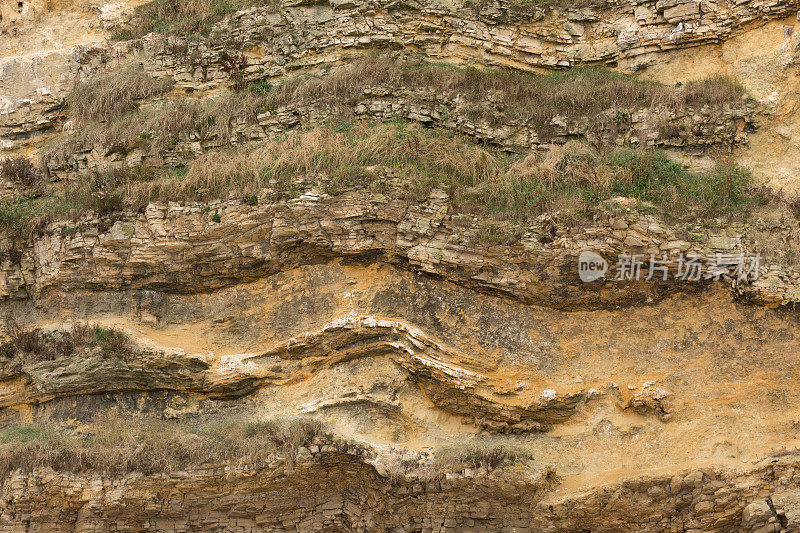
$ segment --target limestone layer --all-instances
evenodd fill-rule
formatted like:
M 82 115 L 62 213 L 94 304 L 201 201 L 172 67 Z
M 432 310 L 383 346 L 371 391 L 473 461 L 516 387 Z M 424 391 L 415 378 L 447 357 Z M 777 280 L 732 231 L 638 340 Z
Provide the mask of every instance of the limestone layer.
M 338 530 L 353 531 L 491 531 L 612 532 L 630 530 L 646 532 L 679 531 L 734 532 L 797 531 L 799 516 L 786 508 L 795 505 L 800 469 L 795 456 L 770 458 L 746 470 L 719 468 L 689 470 L 670 476 L 653 476 L 609 485 L 593 492 L 556 496 L 549 492 L 554 480 L 547 470 L 518 469 L 517 474 L 458 472 L 430 481 L 402 478 L 394 481 L 377 473 L 364 449 L 322 441 L 302 451 L 294 463 L 277 456 L 271 464 L 246 468 L 207 468 L 158 476 L 129 475 L 122 477 L 59 474 L 43 471 L 27 476 L 14 476 L 4 484 L 0 531 L 98 532 L 103 531 L 295 531 L 312 532 Z
M 381 194 L 358 190 L 335 196 L 309 192 L 294 200 L 271 203 L 267 193 L 255 207 L 236 201 L 209 204 L 150 204 L 142 214 L 131 214 L 103 231 L 104 223 L 88 218 L 75 225 L 54 223 L 43 237 L 23 246 L 15 263 L 7 253 L 0 272 L 0 298 L 13 299 L 35 297 L 51 290 L 67 291 L 78 289 L 113 290 L 133 288 L 182 293 L 210 291 L 233 284 L 252 281 L 303 264 L 322 262 L 334 257 L 370 258 L 451 280 L 479 290 L 509 295 L 522 301 L 559 308 L 608 306 L 658 298 L 673 290 L 692 290 L 703 285 L 708 277 L 731 280 L 734 291 L 744 299 L 767 305 L 788 305 L 798 300 L 798 273 L 788 268 L 760 263 L 757 272 L 738 267 L 739 257 L 751 254 L 742 238 L 709 235 L 690 241 L 650 216 L 630 220 L 606 218 L 602 225 L 578 230 L 562 230 L 547 244 L 540 242 L 552 231 L 546 220 L 542 220 L 543 236 L 531 231 L 516 246 L 479 244 L 479 224 L 465 227 L 461 218 L 451 211 L 446 192 L 435 190 L 427 201 L 411 204 Z M 608 275 L 597 283 L 583 283 L 578 276 L 578 255 L 589 248 L 609 260 Z M 677 279 L 680 257 L 696 257 L 705 271 L 696 281 Z M 618 281 L 620 258 L 635 255 L 643 266 Z M 214 222 L 208 210 L 220 213 L 220 223 Z M 8 241 L 6 250 L 21 245 Z

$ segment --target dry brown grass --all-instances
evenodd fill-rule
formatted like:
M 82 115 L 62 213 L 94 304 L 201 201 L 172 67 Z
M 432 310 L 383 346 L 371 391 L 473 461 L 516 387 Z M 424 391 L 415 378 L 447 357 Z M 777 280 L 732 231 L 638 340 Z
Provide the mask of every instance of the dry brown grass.
M 26 473 L 39 468 L 49 468 L 64 472 L 106 472 L 117 475 L 135 471 L 147 474 L 165 473 L 204 466 L 226 464 L 243 465 L 262 464 L 276 451 L 292 462 L 298 446 L 307 446 L 323 432 L 323 424 L 312 419 L 279 420 L 256 422 L 234 419 L 224 423 L 192 427 L 185 423 L 148 419 L 131 420 L 105 415 L 79 432 L 57 429 L 41 424 L 10 426 L 0 429 L 0 483 L 4 482 L 12 472 L 19 470 Z
M 95 79 L 77 82 L 66 98 L 67 108 L 71 117 L 80 129 L 72 134 L 62 136 L 45 147 L 42 152 L 42 160 L 46 163 L 54 159 L 66 161 L 74 154 L 87 149 L 97 148 L 104 149 L 106 153 L 126 153 L 135 147 L 146 146 L 150 152 L 161 152 L 175 145 L 180 136 L 191 130 L 205 115 L 198 106 L 174 100 L 153 103 L 140 110 L 141 103 L 146 99 L 162 95 L 171 89 L 173 83 L 171 78 L 156 79 L 145 72 L 139 65 L 125 65 Z
M 675 109 L 738 102 L 745 96 L 745 89 L 730 77 L 718 76 L 673 87 L 645 81 L 602 67 L 574 68 L 546 75 L 526 73 L 508 69 L 483 70 L 431 63 L 404 64 L 385 55 L 371 54 L 328 75 L 316 77 L 298 77 L 278 87 L 266 96 L 265 103 L 270 108 L 289 104 L 306 105 L 319 102 L 329 106 L 347 107 L 363 96 L 364 89 L 371 87 L 396 88 L 401 87 L 451 101 L 458 97 L 466 100 L 473 119 L 497 124 L 507 122 L 524 122 L 534 125 L 545 138 L 548 134 L 550 121 L 557 115 L 572 118 L 586 117 L 590 120 L 604 111 L 616 109 L 657 108 Z
M 324 182 L 332 193 L 339 187 L 364 185 L 386 168 L 404 175 L 412 185 L 429 187 L 439 184 L 442 178 L 449 176 L 467 186 L 475 185 L 495 172 L 498 161 L 490 152 L 471 143 L 465 138 L 440 132 L 427 130 L 413 124 L 373 124 L 362 122 L 342 131 L 326 127 L 316 128 L 268 142 L 257 148 L 222 151 L 205 154 L 191 163 L 186 174 L 179 179 L 169 175 L 146 182 L 130 182 L 124 185 L 124 196 L 143 204 L 156 199 L 186 199 L 207 200 L 222 197 L 233 191 L 238 195 L 253 194 L 268 186 L 279 192 L 290 192 L 300 182 Z
M 526 450 L 495 438 L 480 438 L 467 440 L 456 444 L 450 444 L 437 448 L 431 456 L 426 457 L 403 453 L 402 450 L 391 451 L 380 459 L 388 474 L 395 480 L 403 477 L 430 480 L 442 478 L 448 473 L 460 473 L 470 468 L 474 472 L 482 470 L 488 472 L 500 469 L 507 470 L 514 468 L 522 473 L 533 459 L 532 455 Z
M 44 361 L 50 361 L 79 354 L 85 354 L 97 352 L 101 357 L 116 358 L 126 358 L 135 354 L 135 348 L 130 338 L 124 333 L 115 329 L 81 323 L 74 324 L 70 329 L 61 331 L 44 331 L 40 329 L 24 330 L 11 318 L 6 321 L 9 339 L 0 345 L 0 370 L 17 372 L 24 366 Z
M 196 128 L 201 128 L 206 124 L 205 117 L 201 104 L 193 101 L 167 100 L 147 107 L 136 113 L 126 114 L 107 124 L 95 123 L 84 129 L 81 144 L 88 147 L 101 146 L 112 152 L 127 153 L 136 148 L 145 148 L 147 153 L 155 155 L 160 154 L 176 146 L 181 139 Z
M 547 211 L 561 211 L 583 217 L 612 195 L 632 196 L 654 204 L 675 216 L 703 216 L 733 212 L 749 204 L 750 174 L 731 162 L 721 162 L 715 171 L 703 174 L 690 173 L 655 150 L 624 150 L 600 153 L 586 145 L 574 143 L 520 159 L 479 147 L 463 136 L 440 130 L 423 128 L 415 123 L 372 123 L 361 121 L 344 128 L 320 127 L 279 138 L 256 148 L 210 152 L 193 161 L 180 175 L 145 171 L 114 171 L 78 181 L 69 191 L 68 202 L 88 205 L 100 198 L 122 198 L 133 208 L 158 200 L 213 200 L 233 194 L 244 198 L 269 188 L 277 196 L 294 196 L 315 185 L 332 195 L 349 188 L 367 186 L 411 199 L 424 199 L 433 188 L 443 188 L 450 193 L 455 211 L 523 223 Z
M 101 148 L 107 153 L 128 153 L 135 149 L 141 149 L 146 155 L 157 158 L 176 148 L 179 142 L 187 140 L 193 133 L 200 139 L 219 139 L 222 144 L 230 143 L 233 120 L 255 121 L 257 112 L 261 104 L 257 96 L 249 94 L 226 93 L 220 97 L 206 101 L 171 99 L 153 102 L 140 107 L 129 98 L 127 106 L 120 102 L 114 110 L 77 109 L 81 129 L 74 134 L 61 137 L 46 147 L 42 155 L 45 160 L 54 158 L 66 160 L 73 154 L 86 149 Z M 98 82 L 101 94 L 111 92 L 106 82 L 114 79 L 112 74 L 107 80 Z M 85 89 L 81 87 L 75 91 L 81 92 Z M 89 99 L 83 94 L 80 99 Z
M 71 117 L 80 123 L 93 122 L 108 122 L 136 109 L 140 100 L 164 94 L 172 88 L 173 82 L 170 78 L 155 79 L 138 66 L 130 65 L 113 71 L 98 78 L 76 83 L 73 89 L 67 97 L 66 101 Z
M 0 160 L 0 178 L 7 180 L 16 185 L 26 188 L 32 188 L 42 184 L 43 176 L 41 170 L 34 165 L 29 158 L 22 156 L 15 157 L 10 157 Z
M 721 105 L 739 101 L 746 96 L 746 91 L 740 83 L 729 76 L 717 74 L 701 80 L 690 81 L 682 85 L 671 98 L 670 105 L 674 107 L 695 107 L 703 105 Z
M 435 463 L 441 471 L 461 471 L 466 468 L 476 469 L 485 468 L 490 470 L 520 463 L 525 463 L 533 459 L 532 455 L 527 450 L 501 442 L 484 439 L 480 439 L 463 443 L 457 445 L 450 445 L 437 449 L 435 453 Z

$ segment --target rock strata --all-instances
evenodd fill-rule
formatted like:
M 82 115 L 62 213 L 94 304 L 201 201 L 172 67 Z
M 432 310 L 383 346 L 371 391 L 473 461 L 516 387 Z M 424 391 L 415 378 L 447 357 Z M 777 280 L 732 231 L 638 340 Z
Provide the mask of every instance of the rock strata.
M 297 265 L 323 261 L 333 257 L 371 257 L 425 274 L 436 275 L 482 291 L 509 295 L 522 301 L 561 308 L 610 306 L 659 298 L 673 290 L 693 290 L 714 279 L 729 280 L 738 297 L 764 305 L 785 306 L 798 300 L 798 274 L 792 270 L 757 262 L 739 237 L 686 241 L 651 217 L 641 216 L 622 231 L 619 219 L 609 218 L 605 223 L 558 236 L 552 243 L 542 245 L 536 232 L 524 236 L 518 246 L 476 244 L 475 228 L 464 228 L 451 213 L 447 194 L 435 190 L 427 201 L 408 205 L 384 195 L 355 190 L 337 196 L 308 192 L 293 200 L 270 203 L 267 197 L 255 207 L 236 201 L 212 203 L 209 210 L 220 214 L 219 224 L 210 219 L 208 204 L 150 204 L 144 213 L 124 217 L 104 232 L 97 220 L 84 219 L 73 226 L 56 222 L 43 236 L 23 249 L 17 264 L 6 258 L 0 271 L 0 299 L 22 299 L 45 295 L 48 291 L 146 289 L 183 293 L 211 291 L 236 283 L 250 282 Z M 583 283 L 578 276 L 578 256 L 589 248 L 609 261 L 607 276 L 596 283 Z M 686 275 L 688 257 L 703 267 L 696 278 L 675 279 L 681 268 Z
M 58 532 L 85 531 L 228 531 L 247 532 L 274 531 L 324 531 L 345 528 L 357 531 L 385 531 L 400 528 L 421 531 L 537 531 L 570 532 L 589 528 L 605 532 L 631 530 L 647 532 L 692 530 L 714 532 L 794 531 L 798 518 L 785 508 L 796 498 L 797 460 L 793 456 L 766 459 L 758 466 L 742 471 L 720 468 L 687 471 L 668 477 L 651 476 L 624 482 L 613 482 L 589 491 L 560 497 L 549 491 L 553 482 L 547 469 L 511 473 L 507 470 L 478 475 L 466 471 L 433 480 L 392 480 L 381 476 L 365 459 L 370 453 L 351 445 L 320 441 L 309 449 L 302 450 L 293 466 L 278 456 L 270 465 L 247 467 L 213 467 L 154 476 L 130 475 L 114 478 L 104 475 L 73 475 L 40 470 L 29 475 L 14 475 L 4 484 L 0 529 L 17 532 L 21 527 Z

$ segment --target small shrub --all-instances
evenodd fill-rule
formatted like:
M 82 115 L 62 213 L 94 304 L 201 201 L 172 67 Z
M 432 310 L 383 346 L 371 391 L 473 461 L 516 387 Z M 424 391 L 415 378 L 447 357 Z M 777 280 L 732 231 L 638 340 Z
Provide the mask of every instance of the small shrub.
M 13 246 L 7 250 L 5 254 L 9 260 L 11 264 L 20 265 L 24 254 L 22 250 L 14 246 Z
M 74 325 L 72 333 L 73 337 L 80 340 L 88 346 L 97 346 L 101 348 L 103 357 L 112 358 L 125 358 L 133 354 L 133 348 L 130 339 L 126 334 L 118 330 L 98 326 Z
M 94 197 L 92 202 L 91 202 L 86 206 L 88 207 L 96 212 L 99 217 L 103 217 L 110 214 L 119 212 L 124 209 L 124 203 L 122 197 L 117 194 L 104 194 L 99 196 Z
M 261 79 L 256 81 L 250 82 L 245 86 L 245 89 L 248 93 L 262 97 L 268 94 L 272 89 L 272 85 L 269 81 L 265 79 Z
M 448 446 L 435 451 L 435 462 L 440 468 L 450 470 L 462 470 L 467 467 L 475 469 L 483 467 L 489 469 L 494 469 L 520 462 L 526 462 L 532 459 L 531 454 L 525 450 L 499 443 L 478 440 L 458 446 Z
M 21 156 L 6 158 L 0 161 L 0 177 L 20 186 L 27 188 L 31 188 L 39 186 L 42 181 L 42 173 L 28 158 Z
M 6 342 L 0 343 L 0 359 L 10 360 L 15 356 L 17 352 L 13 342 L 9 341 L 4 341 Z
M 7 322 L 9 339 L 0 346 L 0 356 L 5 359 L 4 366 L 7 370 L 18 371 L 25 365 L 54 360 L 63 357 L 69 357 L 81 351 L 87 351 L 99 347 L 101 356 L 109 358 L 125 358 L 134 354 L 134 347 L 129 337 L 124 333 L 114 329 L 81 323 L 76 323 L 69 330 L 63 331 L 44 332 L 40 329 L 24 330 L 12 319 Z
M 12 318 L 8 323 L 10 341 L 15 348 L 17 353 L 22 352 L 43 356 L 47 350 L 42 336 L 38 330 L 28 331 L 23 330 Z
M 243 54 L 234 55 L 223 51 L 220 56 L 221 68 L 229 77 L 233 89 L 238 91 L 243 89 L 247 86 L 246 77 L 246 70 L 248 63 L 246 56 Z
M 4 365 L 8 371 L 17 372 L 25 365 L 54 359 L 54 354 L 44 335 L 38 330 L 25 331 L 11 318 L 7 320 L 7 332 L 9 339 L 0 345 L 0 354 L 4 360 Z
M 323 434 L 325 427 L 320 420 L 303 418 L 291 420 L 286 431 L 287 438 L 284 438 L 284 443 L 295 447 L 304 446 L 308 446 L 318 437 Z

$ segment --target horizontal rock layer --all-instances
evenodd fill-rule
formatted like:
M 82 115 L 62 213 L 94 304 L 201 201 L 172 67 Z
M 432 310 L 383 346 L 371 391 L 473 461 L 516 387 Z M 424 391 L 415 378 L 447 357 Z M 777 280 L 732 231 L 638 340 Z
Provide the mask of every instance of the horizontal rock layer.
M 20 250 L 18 263 L 11 263 L 8 253 L 0 265 L 0 299 L 24 299 L 51 291 L 149 289 L 180 293 L 205 292 L 238 283 L 248 282 L 303 264 L 322 262 L 334 257 L 359 257 L 382 261 L 419 272 L 442 277 L 479 290 L 505 294 L 526 302 L 561 308 L 609 306 L 658 298 L 673 290 L 692 290 L 705 283 L 720 253 L 729 259 L 747 253 L 740 238 L 723 237 L 688 243 L 649 216 L 629 223 L 619 220 L 561 235 L 549 244 L 541 244 L 536 234 L 529 234 L 516 246 L 476 244 L 480 223 L 466 228 L 450 210 L 447 193 L 436 190 L 426 202 L 408 203 L 380 194 L 355 190 L 334 197 L 309 192 L 293 200 L 270 203 L 266 196 L 255 207 L 237 202 L 216 202 L 209 205 L 150 204 L 143 213 L 120 220 L 105 232 L 97 221 L 85 220 L 74 226 L 59 222 L 50 227 L 46 235 Z M 798 272 L 760 264 L 759 274 L 737 275 L 733 264 L 722 269 L 740 297 L 766 305 L 787 305 L 798 300 Z M 584 249 L 592 249 L 610 261 L 608 276 L 597 283 L 582 283 L 579 278 L 577 258 Z M 676 280 L 681 255 L 696 256 L 705 268 L 703 279 L 694 282 Z M 637 280 L 630 271 L 627 279 L 613 280 L 620 270 L 614 268 L 626 254 L 643 261 Z M 651 258 L 669 271 L 666 282 L 662 270 L 650 272 Z M 220 224 L 211 220 L 209 209 L 220 214 Z
M 246 50 L 245 79 L 278 78 L 299 69 L 338 64 L 360 54 L 362 49 L 408 49 L 428 57 L 462 63 L 513 67 L 523 69 L 558 68 L 597 63 L 620 64 L 632 70 L 652 65 L 659 53 L 695 46 L 718 43 L 769 20 L 794 15 L 800 7 L 798 0 L 730 2 L 701 7 L 701 2 L 647 1 L 630 4 L 609 3 L 580 9 L 546 8 L 491 1 L 477 6 L 455 6 L 432 1 L 392 3 L 347 2 L 287 3 L 277 12 L 269 8 L 251 8 L 235 14 L 217 25 L 209 42 L 152 34 L 136 42 L 111 43 L 111 51 L 96 45 L 44 52 L 37 58 L 8 58 L 0 66 L 5 74 L 0 80 L 0 93 L 6 92 L 7 98 L 0 98 L 0 149 L 13 150 L 41 142 L 41 134 L 52 134 L 64 117 L 59 111 L 61 101 L 76 79 L 85 79 L 109 66 L 134 60 L 156 75 L 174 76 L 178 87 L 194 91 L 232 83 L 223 57 L 234 48 Z M 520 139 L 503 139 L 507 132 L 475 132 L 514 146 Z M 18 88 L 29 86 L 32 78 L 43 82 L 23 92 Z M 665 143 L 685 145 L 687 141 L 674 138 Z M 393 110 L 393 114 L 413 115 L 412 110 Z
M 744 472 L 719 467 L 686 471 L 670 476 L 648 476 L 626 482 L 614 482 L 578 494 L 556 497 L 550 491 L 553 481 L 548 471 L 507 473 L 500 471 L 476 476 L 471 472 L 426 482 L 412 479 L 390 480 L 365 461 L 365 449 L 321 441 L 299 455 L 294 464 L 277 457 L 273 464 L 250 468 L 222 467 L 154 476 L 131 475 L 116 477 L 89 474 L 73 475 L 43 471 L 11 477 L 2 488 L 3 502 L 0 512 L 0 531 L 100 532 L 143 531 L 230 531 L 248 533 L 267 531 L 396 531 L 531 531 L 572 532 L 589 530 L 603 532 L 634 530 L 644 532 L 678 531 L 735 532 L 795 531 L 799 518 L 786 508 L 796 499 L 800 469 L 795 456 L 768 459 Z
M 702 8 L 699 2 L 648 0 L 629 3 L 607 3 L 579 9 L 547 8 L 502 2 L 486 2 L 476 8 L 423 0 L 419 2 L 320 2 L 315 4 L 285 5 L 277 13 L 270 9 L 254 8 L 239 12 L 216 27 L 225 42 L 197 45 L 180 39 L 151 35 L 143 40 L 145 53 L 156 74 L 174 75 L 179 85 L 198 90 L 213 80 L 219 83 L 230 78 L 223 70 L 219 52 L 230 42 L 250 51 L 246 72 L 248 76 L 277 76 L 296 69 L 338 61 L 365 48 L 410 48 L 432 58 L 441 58 L 468 63 L 532 69 L 536 67 L 557 68 L 596 63 L 623 63 L 629 66 L 645 66 L 652 62 L 656 53 L 723 41 L 738 33 L 772 19 L 794 15 L 800 8 L 798 1 L 727 1 Z M 694 12 L 679 13 L 673 10 L 681 6 Z M 186 54 L 175 54 L 183 45 Z

